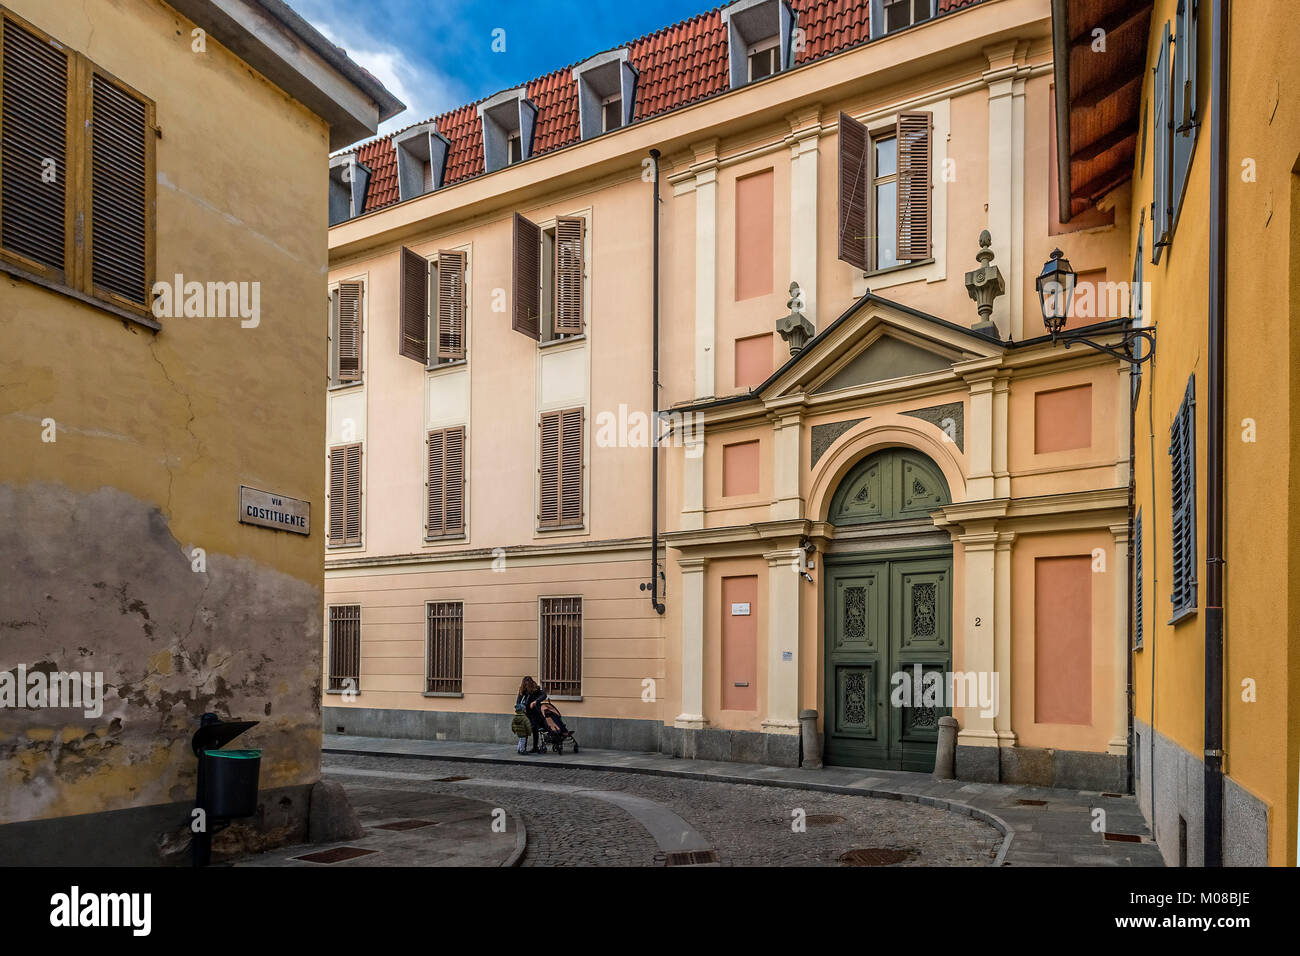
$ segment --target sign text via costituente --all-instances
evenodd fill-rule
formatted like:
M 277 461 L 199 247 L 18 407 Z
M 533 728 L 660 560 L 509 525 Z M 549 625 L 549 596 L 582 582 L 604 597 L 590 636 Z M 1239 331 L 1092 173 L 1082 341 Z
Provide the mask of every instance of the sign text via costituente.
M 310 534 L 310 501 L 302 500 L 273 494 L 241 485 L 239 522 L 306 535 Z

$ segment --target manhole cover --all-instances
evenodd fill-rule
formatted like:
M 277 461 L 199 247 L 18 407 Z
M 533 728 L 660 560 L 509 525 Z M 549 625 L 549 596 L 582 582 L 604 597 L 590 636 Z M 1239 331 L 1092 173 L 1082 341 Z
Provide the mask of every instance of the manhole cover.
M 1017 804 L 1024 806 L 1038 807 L 1046 805 L 1047 801 L 1043 800 L 1027 799 L 1017 799 Z
M 839 857 L 840 863 L 847 866 L 869 867 L 894 865 L 910 859 L 915 856 L 917 851 L 892 848 L 858 848 L 846 852 Z
M 1112 798 L 1120 798 L 1124 795 L 1117 793 L 1104 792 L 1100 795 L 1103 797 Z
M 295 859 L 324 864 L 331 864 L 371 854 L 378 851 L 357 847 L 345 846 L 312 853 L 294 858 Z
M 805 817 L 805 822 L 807 826 L 814 827 L 828 826 L 838 824 L 844 822 L 844 817 L 833 814 L 810 814 Z
M 441 778 L 434 778 L 433 782 L 456 782 L 471 779 L 466 776 L 448 776 Z
M 375 826 L 374 829 L 388 830 L 393 831 L 403 831 L 436 825 L 434 822 L 425 820 L 402 820 Z
M 714 863 L 718 863 L 718 855 L 716 850 L 686 851 L 668 852 L 665 857 L 665 866 L 690 866 Z
M 1108 841 L 1141 843 L 1141 835 L 1121 833 L 1105 832 L 1104 839 Z

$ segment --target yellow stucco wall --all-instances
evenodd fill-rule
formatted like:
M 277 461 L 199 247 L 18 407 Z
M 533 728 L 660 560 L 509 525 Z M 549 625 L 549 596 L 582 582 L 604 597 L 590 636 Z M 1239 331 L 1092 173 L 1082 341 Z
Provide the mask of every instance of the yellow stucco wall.
M 157 0 L 118 0 L 85 4 L 6 0 L 11 9 L 155 101 L 157 109 L 156 277 L 260 283 L 260 323 L 245 329 L 238 318 L 164 318 L 158 333 L 9 276 L 0 276 L 0 441 L 9 452 L 0 459 L 0 499 L 18 517 L 13 541 L 7 543 L 0 667 L 49 660 L 57 670 L 103 670 L 106 686 L 103 719 L 61 718 L 54 712 L 4 713 L 0 728 L 0 823 L 192 799 L 195 762 L 188 740 L 204 710 L 262 722 L 239 743 L 263 749 L 262 788 L 312 783 L 319 775 L 319 639 L 323 542 L 324 337 L 319 323 L 325 307 L 327 126 L 208 36 L 205 53 L 192 50 L 192 24 Z M 313 505 L 310 537 L 237 523 L 240 484 L 308 500 Z M 193 548 L 206 551 L 206 573 L 191 570 Z M 56 421 L 56 442 L 41 441 L 44 419 Z

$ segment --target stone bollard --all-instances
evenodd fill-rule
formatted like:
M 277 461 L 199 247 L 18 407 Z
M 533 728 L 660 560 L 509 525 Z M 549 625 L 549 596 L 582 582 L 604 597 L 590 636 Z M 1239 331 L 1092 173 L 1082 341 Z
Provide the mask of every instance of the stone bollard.
M 802 758 L 801 766 L 812 769 L 819 769 L 823 766 L 822 759 L 822 745 L 821 736 L 817 730 L 817 724 L 818 712 L 814 709 L 800 711 L 799 718 L 801 726 Z
M 934 776 L 939 779 L 955 779 L 955 751 L 959 724 L 957 720 L 949 715 L 939 719 Z

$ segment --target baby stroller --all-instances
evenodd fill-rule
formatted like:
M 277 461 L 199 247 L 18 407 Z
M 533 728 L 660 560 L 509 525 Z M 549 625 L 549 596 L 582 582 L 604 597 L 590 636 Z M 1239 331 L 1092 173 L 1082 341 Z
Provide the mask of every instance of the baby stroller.
M 565 742 L 571 743 L 575 754 L 579 752 L 579 745 L 572 731 L 568 730 L 557 707 L 548 699 L 542 701 L 538 706 L 543 722 L 541 729 L 541 749 L 545 751 L 547 744 L 555 754 L 562 754 Z

